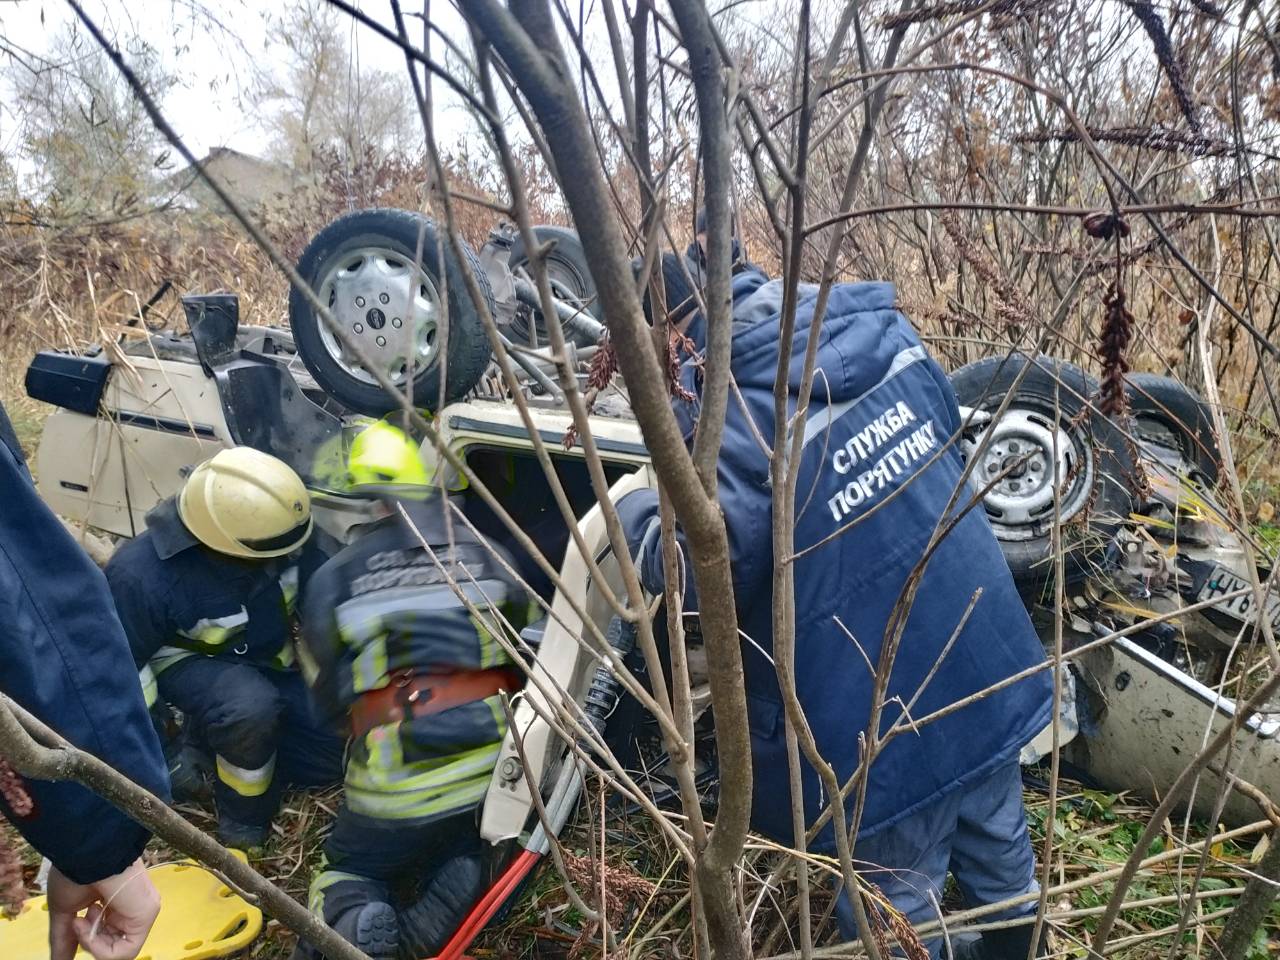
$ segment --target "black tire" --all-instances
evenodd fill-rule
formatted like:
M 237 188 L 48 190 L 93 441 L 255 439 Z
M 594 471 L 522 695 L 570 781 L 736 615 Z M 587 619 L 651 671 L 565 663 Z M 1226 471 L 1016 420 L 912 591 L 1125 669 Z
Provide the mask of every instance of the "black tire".
M 1014 577 L 1023 588 L 1042 586 L 1052 578 L 1052 531 L 1055 515 L 1052 470 L 1055 449 L 1062 467 L 1057 473 L 1066 479 L 1057 497 L 1067 580 L 1077 581 L 1099 569 L 1113 531 L 1131 513 L 1135 468 L 1127 439 L 1111 420 L 1087 404 L 1096 395 L 1098 383 L 1080 368 L 1059 359 L 1018 355 L 983 359 L 956 370 L 950 378 L 960 404 L 995 413 L 1025 367 L 1026 372 L 1001 420 L 976 432 L 977 445 L 967 443 L 967 456 L 982 455 L 972 474 L 975 484 L 984 488 L 1010 465 L 1016 466 L 984 495 L 984 507 Z
M 588 267 L 583 246 L 576 232 L 568 228 L 552 225 L 535 226 L 532 230 L 537 241 L 543 244 L 554 241 L 554 245 L 545 260 L 553 286 L 553 292 L 565 294 L 562 298 L 569 302 L 575 302 L 598 320 L 604 319 L 595 284 Z M 517 234 L 510 250 L 508 263 L 512 270 L 527 266 L 529 258 L 522 236 Z M 521 310 L 511 326 L 512 338 L 516 343 L 528 343 L 531 337 L 527 320 L 528 311 Z M 548 343 L 545 321 L 540 311 L 533 311 L 538 343 Z M 595 342 L 584 334 L 576 334 L 566 331 L 567 338 L 581 346 L 592 346 Z
M 297 266 L 302 277 L 328 305 L 341 322 L 353 321 L 351 331 L 371 353 L 380 348 L 401 349 L 409 343 L 377 334 L 390 321 L 397 329 L 404 324 L 395 305 L 401 295 L 434 303 L 438 311 L 440 286 L 447 286 L 448 312 L 447 363 L 443 363 L 438 349 L 421 364 L 416 361 L 411 387 L 415 405 L 433 407 L 438 401 L 442 371 L 446 373 L 446 402 L 464 397 L 479 381 L 490 361 L 491 352 L 480 316 L 468 293 L 463 270 L 445 237 L 439 237 L 434 222 L 418 213 L 394 209 L 370 209 L 343 215 L 319 232 L 306 247 Z M 290 293 L 289 317 L 298 353 L 319 386 L 349 410 L 378 417 L 398 407 L 396 403 L 344 349 L 298 290 Z M 462 251 L 492 314 L 494 305 L 488 277 L 471 250 L 464 245 Z M 375 300 L 382 292 L 366 299 L 337 302 L 338 283 L 347 284 L 346 290 L 378 290 L 377 283 L 386 283 L 385 312 Z M 395 271 L 392 277 L 361 280 L 357 265 L 378 257 Z M 377 354 L 395 369 L 383 368 L 398 386 L 406 386 L 409 358 Z M 412 265 L 422 231 L 422 274 L 427 281 L 414 292 Z M 419 318 L 429 337 L 425 350 L 434 345 L 434 320 Z M 352 279 L 342 278 L 343 271 L 352 274 Z
M 1208 486 L 1216 486 L 1219 476 L 1221 455 L 1209 407 L 1199 395 L 1174 378 L 1150 373 L 1133 373 L 1126 376 L 1126 388 L 1134 422 L 1134 433 L 1139 441 L 1170 447 L 1180 453 L 1185 463 L 1199 472 Z

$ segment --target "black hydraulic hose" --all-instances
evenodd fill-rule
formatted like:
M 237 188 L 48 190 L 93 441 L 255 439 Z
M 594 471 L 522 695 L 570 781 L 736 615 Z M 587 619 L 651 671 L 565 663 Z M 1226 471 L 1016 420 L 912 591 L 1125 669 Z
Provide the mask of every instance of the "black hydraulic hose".
M 619 682 L 607 664 L 602 662 L 597 667 L 584 702 L 584 712 L 598 732 L 603 735 L 607 720 L 617 705 L 620 695 Z M 605 635 L 610 645 L 617 653 L 620 662 L 624 661 L 634 647 L 636 640 L 636 627 L 615 615 L 610 622 Z
M 580 332 L 586 336 L 594 343 L 599 343 L 605 332 L 605 326 L 583 309 L 565 302 L 557 298 L 553 298 L 556 311 L 563 326 L 572 331 Z M 519 277 L 512 277 L 514 288 L 518 301 L 536 310 L 541 310 L 541 299 L 536 288 L 529 282 Z

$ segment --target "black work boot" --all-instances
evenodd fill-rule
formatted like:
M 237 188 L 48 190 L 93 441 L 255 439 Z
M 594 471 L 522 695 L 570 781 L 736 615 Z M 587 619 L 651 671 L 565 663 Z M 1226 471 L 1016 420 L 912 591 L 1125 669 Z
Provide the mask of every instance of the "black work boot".
M 985 960 L 985 956 L 982 951 L 982 938 L 980 934 L 959 934 L 949 938 L 948 943 L 944 945 L 943 956 L 944 960 Z
M 224 846 L 243 850 L 247 853 L 256 853 L 265 846 L 269 837 L 269 825 L 253 825 L 240 823 L 221 815 L 216 830 L 216 837 Z
M 210 801 L 213 797 L 213 790 L 209 774 L 209 764 L 200 751 L 189 745 L 185 745 L 173 755 L 168 758 L 168 765 L 172 795 L 175 802 L 196 804 Z
M 951 940 L 951 960 L 1028 960 L 1034 928 L 1034 922 L 1018 926 L 984 931 L 979 937 L 959 936 Z M 1047 957 L 1047 927 L 1042 927 L 1040 940 L 1034 958 Z
M 395 909 L 388 903 L 374 901 L 362 907 L 356 919 L 355 929 L 356 935 L 355 945 L 373 960 L 393 960 L 397 956 L 400 940 L 399 924 Z
M 419 899 L 405 908 L 402 913 L 404 943 L 408 952 L 415 956 L 434 956 L 453 934 L 476 901 L 486 890 L 485 860 L 480 854 L 464 854 L 446 861 L 428 883 Z

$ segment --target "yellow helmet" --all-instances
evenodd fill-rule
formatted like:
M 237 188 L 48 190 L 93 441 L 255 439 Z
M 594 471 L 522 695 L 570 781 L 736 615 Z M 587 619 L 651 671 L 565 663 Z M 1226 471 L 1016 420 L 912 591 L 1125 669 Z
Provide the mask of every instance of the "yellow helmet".
M 185 526 L 204 545 L 221 553 L 244 558 L 261 559 L 285 555 L 302 545 L 311 533 L 312 521 L 309 496 L 301 479 L 293 469 L 277 458 L 252 448 L 242 446 L 224 450 L 196 467 L 186 482 L 178 499 L 178 512 Z
M 430 475 L 421 458 L 418 446 L 404 431 L 385 421 L 378 421 L 359 433 L 352 441 L 348 458 L 348 472 L 351 486 L 355 491 L 414 498 L 423 498 L 429 493 Z

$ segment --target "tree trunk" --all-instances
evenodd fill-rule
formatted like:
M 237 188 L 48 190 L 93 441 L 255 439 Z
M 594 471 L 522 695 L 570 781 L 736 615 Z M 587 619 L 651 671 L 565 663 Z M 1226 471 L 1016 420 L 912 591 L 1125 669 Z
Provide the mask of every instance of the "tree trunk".
M 1243 960 L 1258 928 L 1266 918 L 1277 895 L 1276 883 L 1280 881 L 1280 830 L 1275 830 L 1269 835 L 1269 847 L 1254 870 L 1255 875 L 1248 882 L 1232 915 L 1228 919 L 1217 943 L 1225 960 Z

